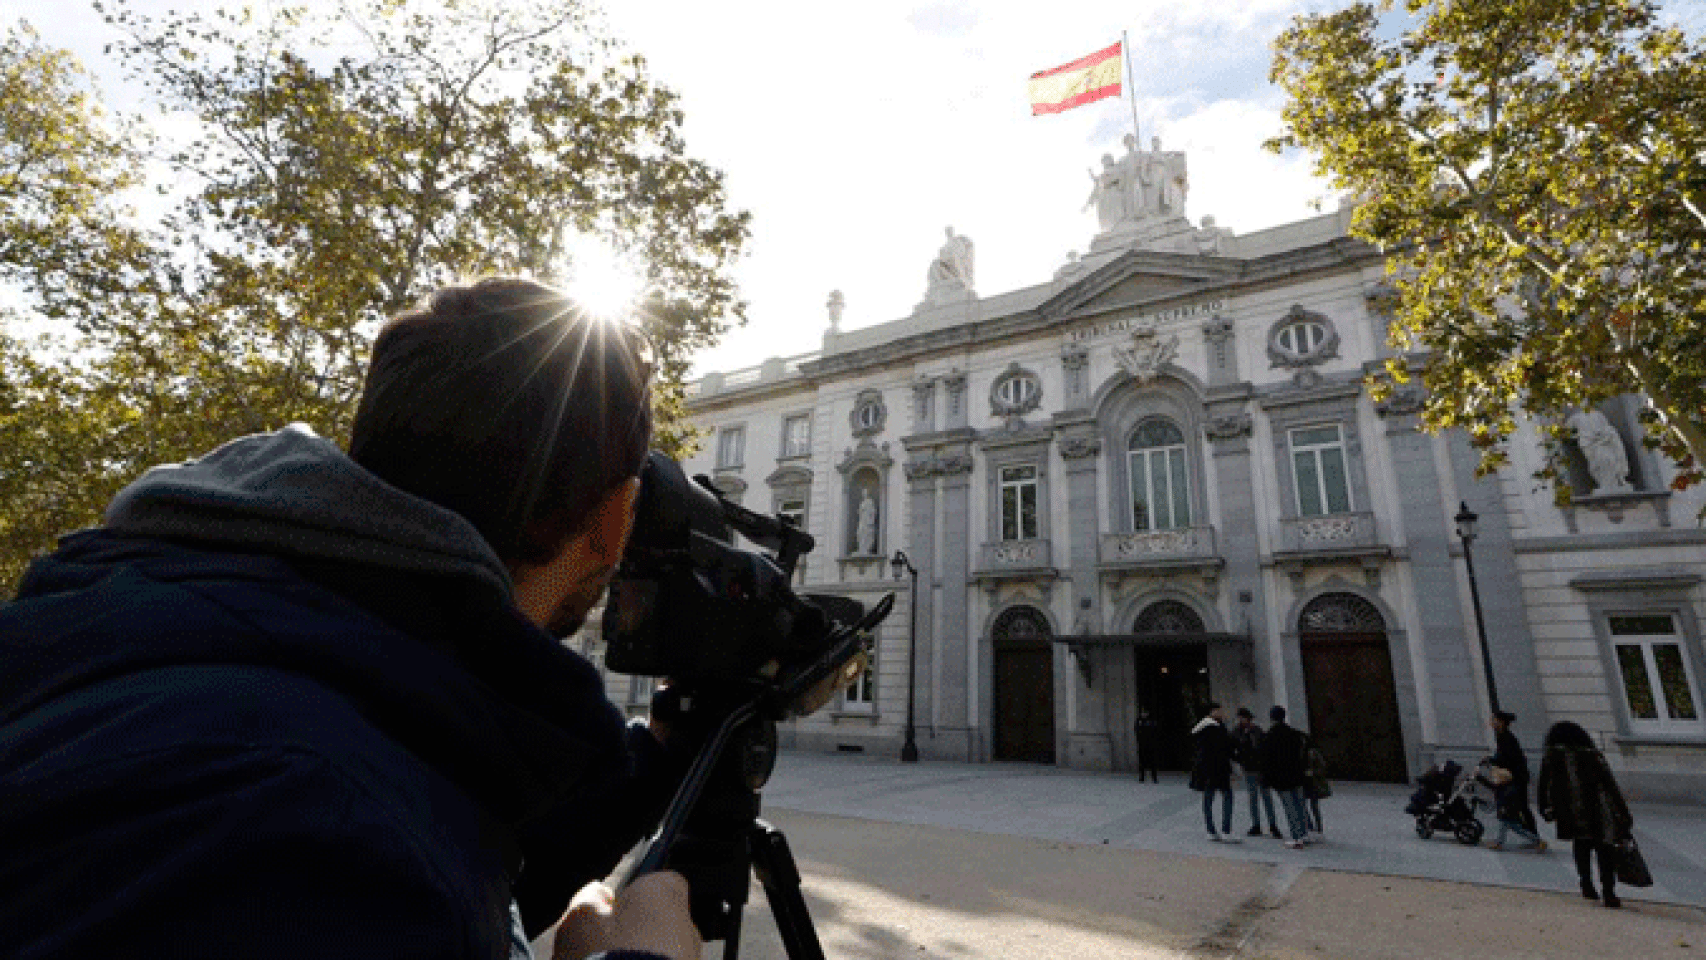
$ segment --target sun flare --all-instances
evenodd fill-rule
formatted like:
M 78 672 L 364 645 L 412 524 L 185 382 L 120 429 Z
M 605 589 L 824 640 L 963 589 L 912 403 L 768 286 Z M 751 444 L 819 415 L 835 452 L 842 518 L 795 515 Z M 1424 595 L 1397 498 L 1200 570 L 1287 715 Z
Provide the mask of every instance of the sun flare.
M 608 320 L 622 319 L 638 304 L 644 285 L 644 277 L 638 266 L 601 238 L 580 233 L 568 242 L 560 282 L 562 288 L 590 314 Z

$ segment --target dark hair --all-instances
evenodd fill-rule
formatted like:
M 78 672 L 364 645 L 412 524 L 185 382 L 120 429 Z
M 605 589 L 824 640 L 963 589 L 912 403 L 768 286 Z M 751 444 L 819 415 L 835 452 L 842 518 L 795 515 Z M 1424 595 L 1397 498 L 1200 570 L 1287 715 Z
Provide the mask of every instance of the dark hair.
M 1241 706 L 1236 710 L 1236 715 L 1242 718 L 1248 718 L 1253 719 L 1254 715 L 1247 707 Z
M 1212 701 L 1208 703 L 1207 709 L 1210 712 L 1221 708 L 1221 704 L 1217 702 Z
M 635 329 L 591 318 L 563 293 L 528 279 L 492 278 L 467 286 L 447 287 L 385 325 L 375 342 L 349 448 L 351 458 L 392 485 L 463 515 L 505 562 L 545 563 L 587 522 L 594 507 L 619 484 L 639 474 L 650 440 L 649 368 L 643 339 Z
M 1560 746 L 1565 747 L 1594 747 L 1591 737 L 1579 724 L 1571 721 L 1559 721 L 1551 727 L 1544 741 L 1544 747 Z
M 1495 718 L 1508 725 L 1513 724 L 1517 719 L 1515 714 L 1508 711 L 1500 710 L 1492 712 Z
M 1269 715 L 1270 720 L 1276 722 L 1281 722 L 1285 720 L 1287 713 L 1285 708 L 1279 705 L 1275 705 L 1270 708 Z

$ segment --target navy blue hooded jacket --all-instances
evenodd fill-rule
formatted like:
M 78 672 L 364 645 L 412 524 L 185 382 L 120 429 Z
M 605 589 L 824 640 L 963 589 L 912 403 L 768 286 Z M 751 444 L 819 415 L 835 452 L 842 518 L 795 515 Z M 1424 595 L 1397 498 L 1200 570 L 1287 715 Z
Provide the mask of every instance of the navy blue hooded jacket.
M 660 812 L 671 784 L 655 743 L 641 727 L 626 727 L 594 667 L 518 614 L 506 568 L 462 517 L 388 486 L 302 426 L 234 441 L 198 461 L 152 470 L 113 500 L 103 528 L 74 534 L 28 570 L 16 601 L 0 612 L 0 957 L 502 957 L 527 954 L 512 904 L 518 901 L 530 937 L 555 920 L 575 888 L 606 873 Z

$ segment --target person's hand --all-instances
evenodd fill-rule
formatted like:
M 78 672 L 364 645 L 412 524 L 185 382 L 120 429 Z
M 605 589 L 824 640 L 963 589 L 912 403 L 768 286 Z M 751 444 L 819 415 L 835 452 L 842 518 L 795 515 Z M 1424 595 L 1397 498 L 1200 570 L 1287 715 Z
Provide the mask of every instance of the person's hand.
M 554 941 L 553 960 L 580 960 L 596 953 L 621 949 L 649 952 L 673 960 L 700 960 L 704 944 L 690 918 L 687 881 L 678 873 L 663 870 L 634 879 L 619 896 L 603 883 L 589 883 L 574 896 L 560 923 Z

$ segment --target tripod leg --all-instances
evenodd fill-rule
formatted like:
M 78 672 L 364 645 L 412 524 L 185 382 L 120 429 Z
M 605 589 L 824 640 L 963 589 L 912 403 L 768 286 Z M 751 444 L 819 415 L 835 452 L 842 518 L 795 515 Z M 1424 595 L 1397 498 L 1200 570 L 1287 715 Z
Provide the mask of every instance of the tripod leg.
M 788 956 L 792 960 L 824 960 L 824 954 L 801 892 L 800 876 L 782 831 L 760 818 L 754 822 L 751 834 L 751 852 L 754 869 L 765 890 Z

